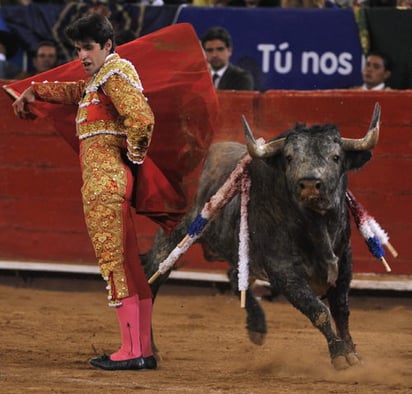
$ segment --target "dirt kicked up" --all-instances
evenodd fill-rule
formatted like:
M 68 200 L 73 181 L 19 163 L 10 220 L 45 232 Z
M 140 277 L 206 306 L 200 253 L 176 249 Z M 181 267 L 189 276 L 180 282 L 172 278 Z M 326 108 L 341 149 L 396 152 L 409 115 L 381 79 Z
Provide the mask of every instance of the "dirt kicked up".
M 245 330 L 245 315 L 237 299 L 229 293 L 222 293 L 212 286 L 200 287 L 170 283 L 162 288 L 154 309 L 154 327 L 161 358 L 158 371 L 135 371 L 111 372 L 92 369 L 87 362 L 93 355 L 116 351 L 120 340 L 114 311 L 106 306 L 103 281 L 71 279 L 62 281 L 38 279 L 26 281 L 3 278 L 0 285 L 1 310 L 0 331 L 0 389 L 2 393 L 85 393 L 89 394 L 144 393 L 280 393 L 361 393 L 404 394 L 412 392 L 412 305 L 411 297 L 387 297 L 352 295 L 350 299 L 352 336 L 363 359 L 363 364 L 344 371 L 335 371 L 330 362 L 326 344 L 322 336 L 307 319 L 281 298 L 271 302 L 263 301 L 268 321 L 268 333 L 265 344 L 259 347 L 250 343 Z

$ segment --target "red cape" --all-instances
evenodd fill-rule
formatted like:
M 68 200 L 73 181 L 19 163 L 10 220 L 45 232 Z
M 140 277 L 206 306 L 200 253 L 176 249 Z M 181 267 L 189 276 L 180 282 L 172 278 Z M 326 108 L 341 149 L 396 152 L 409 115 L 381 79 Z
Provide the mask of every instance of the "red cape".
M 217 121 L 218 104 L 215 90 L 211 81 L 210 74 L 199 40 L 192 26 L 186 23 L 181 23 L 164 28 L 118 47 L 116 51 L 122 57 L 129 60 L 135 65 L 144 86 L 144 93 L 155 115 L 155 128 L 148 156 L 143 165 L 138 168 L 136 187 L 136 211 L 149 217 L 170 231 L 185 212 L 192 197 L 186 189 L 184 179 L 200 166 L 212 140 Z M 54 122 L 55 130 L 78 152 L 79 142 L 75 134 L 75 125 L 74 118 L 78 107 L 37 102 L 32 111 L 42 118 L 47 118 Z M 84 79 L 86 76 L 79 60 L 75 60 L 58 67 L 30 78 L 8 84 L 4 88 L 11 94 L 18 96 L 34 81 L 70 81 Z

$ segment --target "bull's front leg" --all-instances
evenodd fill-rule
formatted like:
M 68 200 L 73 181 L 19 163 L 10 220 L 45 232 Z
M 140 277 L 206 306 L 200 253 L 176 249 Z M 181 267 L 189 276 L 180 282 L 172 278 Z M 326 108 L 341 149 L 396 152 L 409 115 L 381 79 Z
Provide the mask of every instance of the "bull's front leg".
M 246 321 L 246 326 L 249 338 L 251 342 L 257 345 L 262 345 L 266 337 L 267 332 L 267 328 L 265 314 L 259 302 L 254 295 L 252 290 L 249 288 L 246 292 L 246 298 L 245 307 L 247 316 Z M 238 271 L 232 267 L 228 272 L 228 276 L 232 291 L 240 298 L 240 293 L 237 288 L 238 280 Z
M 282 293 L 291 304 L 305 315 L 312 323 L 315 327 L 319 329 L 326 339 L 332 363 L 335 369 L 344 369 L 350 366 L 346 361 L 347 350 L 344 342 L 333 329 L 330 312 L 326 305 L 322 302 L 319 299 L 313 292 L 305 279 L 303 272 L 299 273 L 291 270 L 286 270 L 282 272 L 271 273 L 270 276 L 271 283 Z
M 329 291 L 327 296 L 332 316 L 335 322 L 338 335 L 344 340 L 346 348 L 346 355 L 345 353 L 346 360 L 350 365 L 354 365 L 360 362 L 361 358 L 357 352 L 350 333 L 349 326 L 349 317 L 350 313 L 348 296 L 351 278 L 352 277 L 351 270 L 351 254 L 349 249 L 339 265 L 339 276 L 335 287 L 332 287 Z

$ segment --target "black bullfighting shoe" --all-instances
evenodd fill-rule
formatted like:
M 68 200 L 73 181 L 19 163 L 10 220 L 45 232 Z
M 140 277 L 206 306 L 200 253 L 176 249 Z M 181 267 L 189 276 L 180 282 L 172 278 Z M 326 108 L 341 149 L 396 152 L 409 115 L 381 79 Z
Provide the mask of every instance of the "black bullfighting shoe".
M 144 356 L 144 361 L 145 367 L 143 368 L 150 369 L 156 369 L 157 367 L 157 362 L 154 356 L 152 355 L 153 356 L 145 357 Z
M 145 363 L 145 359 L 142 357 L 135 358 L 126 360 L 116 361 L 111 360 L 109 356 L 105 354 L 103 355 L 89 360 L 89 364 L 94 367 L 105 370 L 112 370 L 110 371 L 119 370 L 136 370 L 151 369 L 155 369 L 153 368 L 147 367 Z

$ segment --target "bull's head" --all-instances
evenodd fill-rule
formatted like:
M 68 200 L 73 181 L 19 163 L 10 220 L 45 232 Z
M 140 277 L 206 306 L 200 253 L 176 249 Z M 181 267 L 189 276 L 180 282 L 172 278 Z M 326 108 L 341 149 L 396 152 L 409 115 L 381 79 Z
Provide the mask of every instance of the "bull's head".
M 379 103 L 376 103 L 368 132 L 366 134 L 362 139 L 354 139 L 342 138 L 343 150 L 370 150 L 377 144 L 379 136 L 380 107 Z M 276 139 L 264 144 L 258 144 L 255 139 L 244 115 L 242 116 L 242 120 L 247 143 L 248 153 L 255 158 L 263 158 L 276 155 L 283 147 L 285 138 Z
M 370 158 L 370 151 L 377 144 L 379 135 L 380 105 L 376 103 L 369 129 L 364 137 L 360 139 L 341 138 L 338 130 L 333 125 L 315 126 L 310 129 L 302 127 L 297 127 L 279 138 L 274 139 L 266 143 L 260 143 L 256 141 L 245 118 L 242 118 L 249 153 L 253 158 L 266 159 L 280 154 L 284 155 L 286 181 L 292 198 L 301 206 L 323 213 L 333 206 L 343 193 L 346 185 L 342 180 L 342 176 L 347 170 L 359 168 Z

